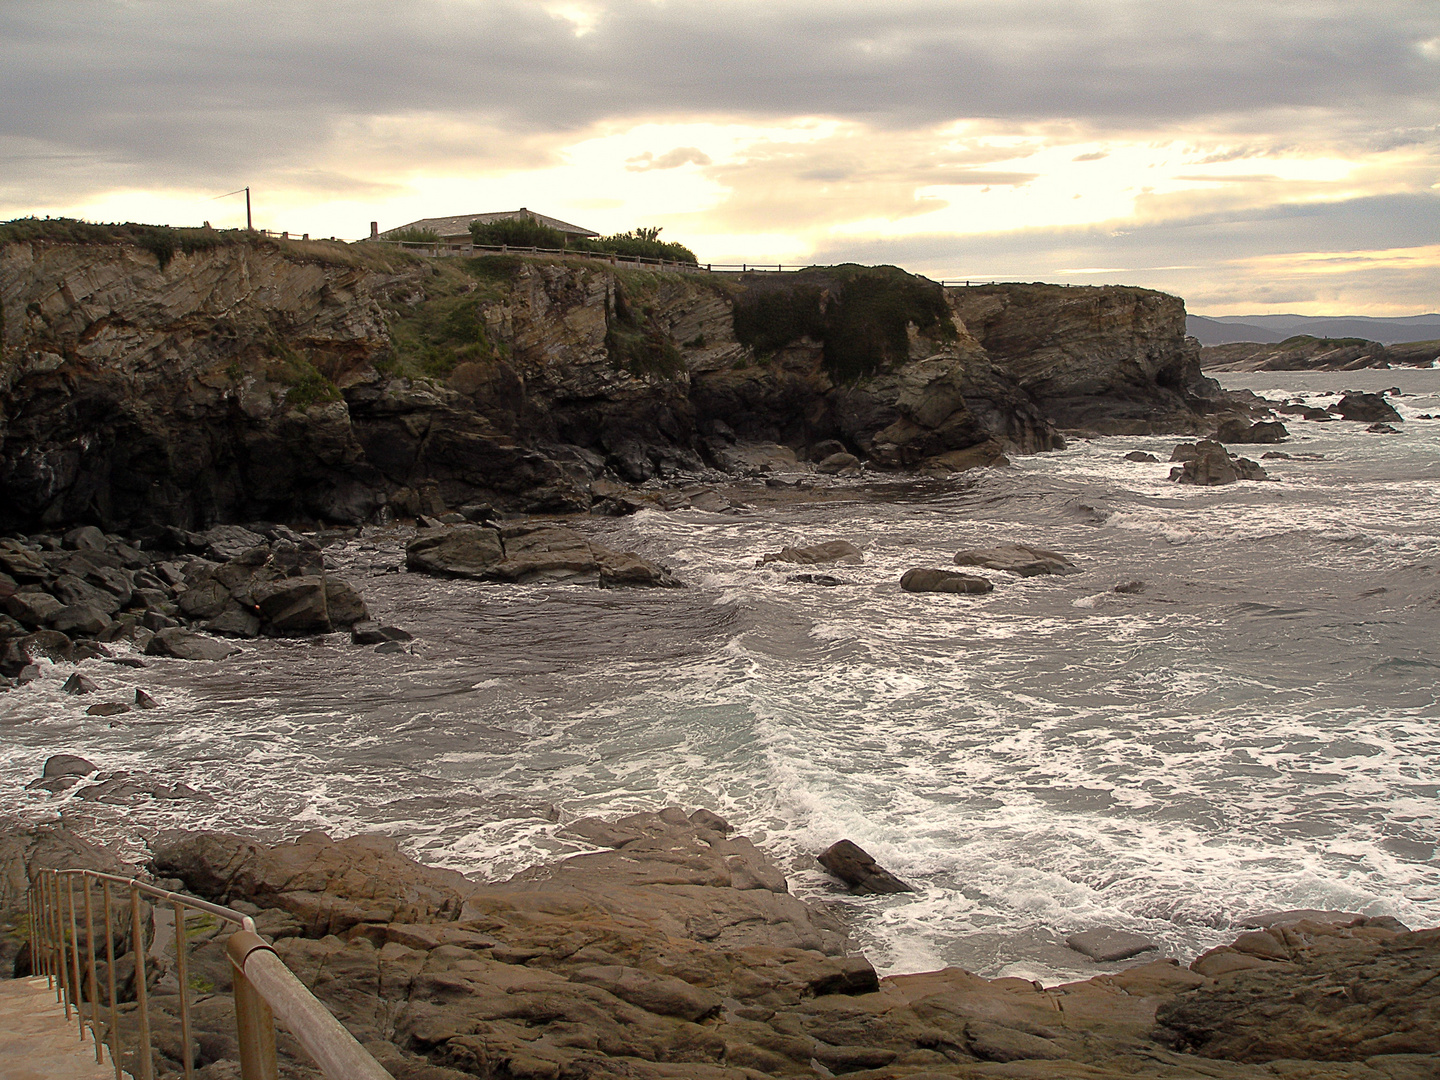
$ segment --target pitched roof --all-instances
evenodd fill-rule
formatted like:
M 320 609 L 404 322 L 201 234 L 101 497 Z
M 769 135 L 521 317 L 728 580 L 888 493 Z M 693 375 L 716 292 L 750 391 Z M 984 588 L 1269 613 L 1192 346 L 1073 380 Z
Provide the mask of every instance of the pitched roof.
M 487 224 L 497 221 L 530 219 L 548 227 L 574 236 L 593 237 L 598 236 L 598 232 L 523 208 L 513 211 L 471 214 L 423 219 L 380 233 L 382 238 L 403 230 L 430 230 L 443 237 L 467 235 L 472 221 Z

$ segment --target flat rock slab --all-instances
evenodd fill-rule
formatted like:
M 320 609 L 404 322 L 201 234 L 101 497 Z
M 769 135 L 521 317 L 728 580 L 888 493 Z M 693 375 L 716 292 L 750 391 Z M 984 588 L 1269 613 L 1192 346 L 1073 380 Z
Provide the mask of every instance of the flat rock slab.
M 1065 575 L 1079 573 L 1080 569 L 1066 557 L 1054 551 L 1019 543 L 1007 543 L 985 548 L 968 549 L 957 553 L 954 558 L 955 565 L 972 566 L 1008 572 L 1024 577 L 1046 574 Z
M 1142 935 L 1123 931 L 1104 928 L 1067 936 L 1066 943 L 1070 948 L 1087 956 L 1098 962 L 1109 962 L 1127 959 L 1158 947 L 1154 941 Z

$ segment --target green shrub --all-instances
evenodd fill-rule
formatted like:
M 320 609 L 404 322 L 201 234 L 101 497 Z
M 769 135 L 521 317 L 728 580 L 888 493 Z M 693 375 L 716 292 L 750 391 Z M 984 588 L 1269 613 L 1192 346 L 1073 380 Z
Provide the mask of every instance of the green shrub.
M 636 258 L 644 258 L 687 263 L 695 265 L 698 261 L 693 252 L 682 244 L 658 240 L 661 227 L 638 227 L 632 231 L 594 239 L 584 239 L 573 242 L 570 246 L 577 250 L 613 254 Z
M 908 326 L 913 323 L 919 332 L 937 340 L 954 341 L 958 336 L 942 289 L 937 283 L 911 275 L 893 266 L 864 267 L 848 263 L 835 267 L 807 270 L 787 279 L 755 278 L 735 302 L 734 323 L 737 339 L 752 348 L 761 362 L 776 351 L 806 338 L 822 343 L 824 368 L 837 382 L 852 382 L 906 361 L 909 350 Z
M 635 305 L 627 295 L 624 286 L 617 280 L 614 311 L 607 320 L 606 345 L 614 370 L 624 369 L 636 378 L 653 377 L 670 379 L 684 370 L 683 358 L 673 339 L 653 320 L 652 308 Z
M 512 218 L 485 223 L 472 221 L 469 227 L 474 244 L 482 246 L 508 246 L 559 249 L 566 247 L 566 236 L 559 231 L 529 218 Z

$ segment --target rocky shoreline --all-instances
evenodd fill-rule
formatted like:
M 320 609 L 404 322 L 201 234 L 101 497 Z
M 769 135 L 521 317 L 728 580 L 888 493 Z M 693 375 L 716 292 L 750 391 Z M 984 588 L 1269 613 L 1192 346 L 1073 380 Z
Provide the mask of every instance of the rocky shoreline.
M 789 895 L 784 874 L 712 811 L 671 808 L 612 821 L 582 818 L 564 831 L 597 849 L 487 885 L 412 861 L 383 835 L 336 839 L 314 832 L 274 846 L 219 833 L 166 833 L 152 839 L 148 871 L 157 881 L 250 914 L 284 960 L 399 1080 L 604 1077 L 736 1080 L 766 1076 L 1118 1078 L 1122 1077 L 1303 1078 L 1334 1080 L 1419 1080 L 1440 1070 L 1440 930 L 1411 932 L 1393 920 L 1333 912 L 1284 912 L 1248 919 L 1233 943 L 1183 964 L 1169 957 L 1048 989 L 1016 977 L 987 980 L 958 969 L 881 978 L 848 940 L 842 906 L 806 904 Z M 7 966 L 24 975 L 30 962 L 16 935 L 25 872 L 42 867 L 79 866 L 134 872 L 64 827 L 13 827 L 0 836 L 0 895 Z M 198 1075 L 213 1080 L 236 1076 L 227 961 L 215 925 L 190 929 Z M 179 1041 L 173 960 L 161 954 L 149 970 L 162 1072 L 177 1067 Z M 117 952 L 123 1028 L 135 1018 L 123 937 Z M 282 1076 L 315 1076 L 282 1034 Z

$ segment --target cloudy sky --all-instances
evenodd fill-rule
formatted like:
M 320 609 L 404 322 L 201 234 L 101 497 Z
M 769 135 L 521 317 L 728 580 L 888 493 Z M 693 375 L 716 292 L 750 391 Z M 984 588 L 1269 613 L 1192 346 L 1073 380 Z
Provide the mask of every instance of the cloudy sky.
M 243 198 L 213 198 L 249 183 L 259 226 L 351 238 L 427 216 L 528 207 L 605 232 L 656 223 L 707 261 L 891 262 L 934 277 L 1142 284 L 1183 294 L 1194 313 L 1415 314 L 1440 309 L 1440 4 L 1433 0 L 446 0 L 5 2 L 0 18 L 0 218 L 51 214 L 185 224 L 243 225 Z

